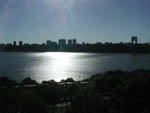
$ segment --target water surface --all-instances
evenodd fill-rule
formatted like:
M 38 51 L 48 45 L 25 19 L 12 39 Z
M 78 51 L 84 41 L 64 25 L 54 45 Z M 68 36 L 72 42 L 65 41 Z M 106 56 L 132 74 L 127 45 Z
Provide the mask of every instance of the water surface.
M 96 73 L 103 72 L 110 70 L 114 70 L 118 69 L 129 70 L 129 71 L 141 68 L 150 69 L 150 54 L 126 54 L 96 53 L 78 53 L 56 52 L 36 53 L 20 53 L 10 52 L 12 53 L 4 52 L 0 52 L 0 76 L 8 76 L 8 77 L 16 80 L 19 81 L 25 78 L 26 77 L 30 77 L 40 82 L 44 80 L 48 80 L 53 79 L 57 81 L 59 81 L 63 79 L 70 78 L 70 77 L 76 80 L 81 80 L 87 78 Z

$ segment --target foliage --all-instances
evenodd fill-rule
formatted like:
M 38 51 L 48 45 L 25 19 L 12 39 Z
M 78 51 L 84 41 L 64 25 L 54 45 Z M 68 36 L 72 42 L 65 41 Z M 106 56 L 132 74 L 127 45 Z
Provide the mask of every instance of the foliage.
M 150 94 L 149 90 L 150 86 L 150 71 L 142 69 L 130 72 L 118 70 L 114 71 L 109 71 L 103 74 L 97 74 L 88 79 L 84 80 L 80 83 L 81 82 L 75 82 L 73 79 L 69 78 L 58 83 L 53 80 L 48 81 L 44 81 L 40 84 L 30 78 L 26 78 L 20 83 L 18 83 L 5 77 L 0 77 L 0 113 L 46 113 L 50 112 L 55 113 L 55 109 L 57 109 L 57 103 L 64 103 L 71 102 L 71 106 L 70 104 L 68 108 L 66 104 L 66 111 L 69 113 L 127 113 L 131 112 L 142 113 L 150 113 Z M 26 85 L 31 85 L 31 87 L 26 87 Z

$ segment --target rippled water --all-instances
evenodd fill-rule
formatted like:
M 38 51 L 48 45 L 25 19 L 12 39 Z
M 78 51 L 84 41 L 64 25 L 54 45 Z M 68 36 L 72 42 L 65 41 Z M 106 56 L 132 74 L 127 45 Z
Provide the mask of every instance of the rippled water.
M 110 70 L 120 69 L 127 70 L 134 70 L 140 68 L 150 69 L 150 54 L 117 54 L 97 53 L 77 53 L 57 52 L 37 53 L 15 53 L 0 52 L 0 76 L 8 76 L 8 77 L 16 80 L 19 81 L 25 78 L 26 77 L 30 77 L 40 82 L 43 80 L 48 80 L 53 79 L 57 81 L 68 78 L 73 78 L 76 80 L 81 80 L 91 76 L 93 74 Z

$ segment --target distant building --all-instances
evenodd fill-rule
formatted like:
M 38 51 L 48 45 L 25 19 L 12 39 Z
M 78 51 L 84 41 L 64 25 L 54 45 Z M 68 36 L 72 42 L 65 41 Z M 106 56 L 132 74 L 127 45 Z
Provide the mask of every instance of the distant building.
M 62 46 L 66 45 L 66 39 L 59 39 L 58 42 L 60 46 Z
M 52 40 L 47 40 L 46 44 L 48 45 L 46 46 L 50 46 L 52 42 L 50 41 Z
M 77 44 L 77 40 L 75 39 L 73 39 L 73 45 L 76 45 Z
M 29 47 L 31 45 L 28 43 L 24 43 L 25 48 L 26 47 Z
M 5 44 L 0 44 L 1 47 L 5 47 Z
M 40 44 L 34 43 L 31 44 L 32 47 L 36 47 L 40 46 Z
M 0 50 L 3 50 L 5 48 L 5 44 L 0 44 Z
M 14 41 L 13 44 L 13 46 L 16 46 L 16 41 Z
M 73 42 L 70 38 L 68 41 L 68 45 L 72 45 L 73 43 Z
M 132 36 L 131 39 L 131 44 L 137 44 L 138 42 L 138 37 L 136 36 Z
M 125 43 L 121 42 L 119 43 L 122 45 Z
M 47 44 L 43 43 L 40 45 L 44 46 Z
M 19 46 L 23 46 L 23 42 L 21 41 L 19 41 Z
M 57 42 L 52 42 L 52 45 L 55 46 L 57 45 Z
M 105 42 L 105 45 L 112 45 L 114 43 L 110 42 Z
M 11 43 L 7 43 L 6 46 L 8 47 L 12 47 L 12 44 Z
M 64 51 L 64 47 L 66 44 L 66 39 L 59 39 L 58 42 L 59 46 L 59 50 L 62 51 Z

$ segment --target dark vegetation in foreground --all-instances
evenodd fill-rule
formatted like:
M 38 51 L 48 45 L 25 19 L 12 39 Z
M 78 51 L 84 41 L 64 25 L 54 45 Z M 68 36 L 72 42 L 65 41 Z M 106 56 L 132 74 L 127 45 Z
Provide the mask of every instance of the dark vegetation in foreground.
M 150 113 L 150 70 L 139 69 L 131 72 L 127 72 L 119 70 L 115 71 L 109 71 L 103 74 L 97 74 L 86 80 L 81 81 L 77 82 L 70 78 L 66 80 L 63 80 L 59 83 L 53 80 L 49 81 L 44 81 L 40 84 L 33 80 L 29 78 L 24 79 L 22 82 L 18 83 L 5 77 L 0 77 L 0 113 Z

